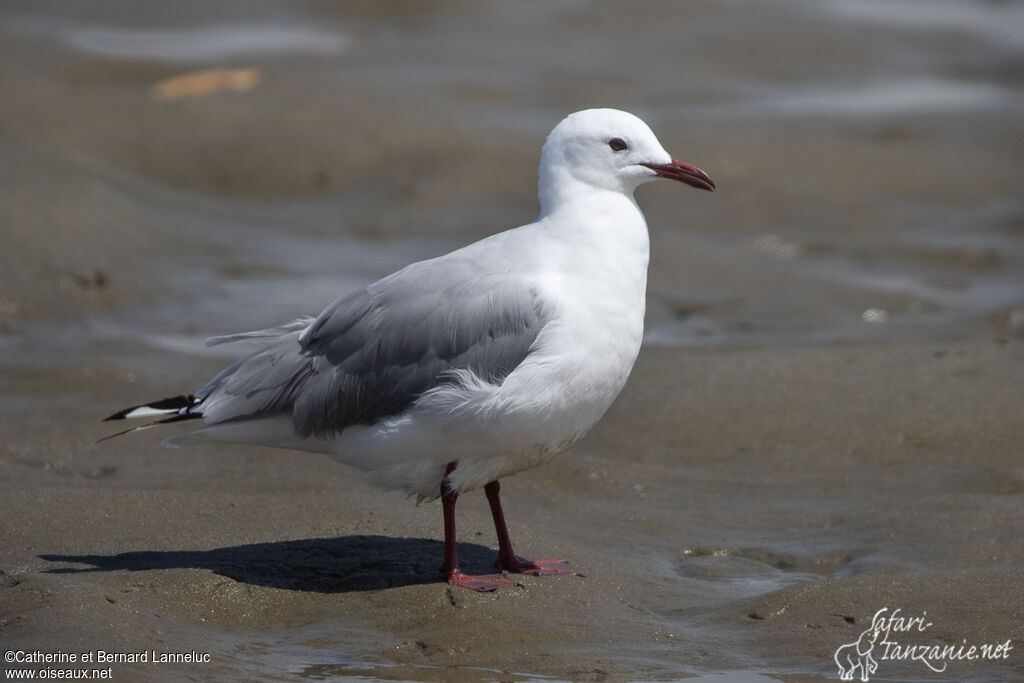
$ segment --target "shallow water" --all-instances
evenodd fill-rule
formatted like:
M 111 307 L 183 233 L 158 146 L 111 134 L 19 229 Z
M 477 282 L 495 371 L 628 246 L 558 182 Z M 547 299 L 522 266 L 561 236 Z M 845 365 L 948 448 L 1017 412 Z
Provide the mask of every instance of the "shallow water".
M 978 341 L 1015 345 L 1024 335 L 1024 7 L 1012 2 L 915 0 L 880 2 L 790 0 L 616 3 L 565 0 L 557 2 L 404 4 L 258 2 L 244 12 L 200 2 L 175 3 L 174 10 L 130 3 L 7 2 L 0 12 L 0 79 L 9 94 L 0 108 L 0 197 L 5 239 L 0 317 L 11 486 L 99 485 L 112 467 L 116 486 L 131 492 L 149 474 L 173 489 L 177 467 L 157 458 L 130 476 L 115 453 L 107 465 L 83 465 L 25 429 L 42 406 L 64 406 L 74 415 L 109 412 L 103 377 L 128 386 L 203 380 L 233 349 L 203 347 L 203 337 L 272 325 L 316 312 L 340 294 L 404 265 L 534 218 L 536 165 L 543 137 L 565 113 L 590 106 L 617 106 L 643 115 L 673 154 L 705 168 L 719 185 L 714 195 L 661 184 L 638 192 L 653 235 L 646 351 L 765 352 L 801 347 L 842 355 L 855 343 L 933 345 L 937 351 Z M 943 567 L 976 570 L 990 566 L 982 554 L 953 556 L 930 545 L 929 521 L 944 508 L 938 496 L 912 507 L 913 477 L 909 467 L 888 487 L 869 483 L 892 463 L 865 455 L 896 441 L 852 431 L 847 452 L 803 452 L 789 441 L 800 428 L 843 431 L 846 414 L 831 414 L 824 428 L 791 411 L 736 427 L 729 402 L 717 413 L 705 406 L 717 380 L 684 365 L 678 395 L 611 415 L 620 431 L 659 424 L 635 481 L 609 467 L 608 452 L 630 449 L 629 437 L 610 433 L 549 475 L 566 497 L 594 507 L 593 518 L 629 527 L 628 543 L 591 520 L 556 530 L 570 546 L 589 533 L 614 549 L 648 548 L 654 580 L 671 586 L 671 598 L 630 606 L 646 624 L 676 631 L 645 652 L 594 640 L 561 660 L 539 655 L 525 673 L 452 663 L 460 653 L 436 653 L 389 632 L 347 633 L 368 626 L 362 617 L 312 620 L 297 629 L 264 624 L 257 634 L 217 630 L 227 677 L 255 668 L 268 678 L 318 678 L 532 680 L 690 675 L 823 674 L 827 656 L 802 665 L 797 647 L 755 667 L 749 630 L 724 609 L 824 581 Z M 996 419 L 964 428 L 990 434 L 991 465 L 923 461 L 931 482 L 981 518 L 971 501 L 953 494 L 961 477 L 986 495 L 1003 485 L 999 521 L 1019 521 L 1019 473 L 996 455 L 1020 430 Z M 202 68 L 255 68 L 261 75 L 255 88 L 167 102 L 152 94 L 159 81 Z M 734 464 L 711 466 L 682 454 L 693 447 L 668 411 L 723 424 L 722 451 Z M 876 510 L 896 495 L 913 529 L 879 542 L 891 519 Z M 806 414 L 815 412 L 814 391 L 835 400 L 795 366 L 777 380 L 807 392 Z M 665 530 L 678 515 L 678 492 L 702 482 L 688 524 Z M 904 409 L 901 385 L 880 400 L 879 419 Z M 930 432 L 897 438 L 957 442 L 937 418 Z M 608 483 L 625 476 L 628 495 L 593 501 Z M 432 534 L 433 521 L 411 509 L 402 520 Z M 831 467 L 858 487 L 830 489 Z M 563 663 L 618 660 L 620 671 Z M 628 576 L 635 565 L 610 561 L 609 575 Z M 759 515 L 768 503 L 785 512 L 775 524 Z M 773 473 L 782 480 L 776 493 L 759 492 Z M 749 470 L 741 450 L 757 452 L 761 464 Z M 934 362 L 969 364 L 952 351 Z M 1011 542 L 1007 567 L 1021 568 Z M 1024 398 L 1003 388 L 1006 403 Z

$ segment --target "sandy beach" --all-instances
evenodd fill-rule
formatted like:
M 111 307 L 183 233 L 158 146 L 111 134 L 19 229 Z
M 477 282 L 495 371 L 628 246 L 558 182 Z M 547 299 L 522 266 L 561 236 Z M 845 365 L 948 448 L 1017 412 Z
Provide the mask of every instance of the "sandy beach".
M 838 651 L 896 613 L 874 651 L 878 680 L 1000 681 L 1024 678 L 1024 208 L 1019 121 L 1022 44 L 1008 26 L 1022 17 L 1013 7 L 977 1 L 950 18 L 950 4 L 925 14 L 927 27 L 885 12 L 868 16 L 839 1 L 823 9 L 783 1 L 738 9 L 718 3 L 653 3 L 629 16 L 610 4 L 400 8 L 262 2 L 247 19 L 186 2 L 176 17 L 143 14 L 131 4 L 11 3 L 0 12 L 0 86 L 8 96 L 0 106 L 0 538 L 0 639 L 9 671 L 90 670 L 123 681 L 330 679 L 427 681 L 836 680 Z M 441 507 L 366 487 L 354 472 L 322 456 L 250 447 L 165 448 L 155 430 L 109 440 L 105 414 L 155 396 L 194 390 L 231 360 L 231 349 L 203 347 L 202 338 L 288 321 L 403 265 L 535 218 L 536 162 L 544 135 L 566 112 L 597 104 L 637 109 L 669 149 L 708 170 L 720 188 L 714 195 L 658 186 L 638 192 L 653 238 L 646 343 L 627 387 L 595 431 L 551 465 L 502 481 L 510 532 L 523 557 L 567 559 L 579 576 L 517 578 L 522 587 L 482 595 L 448 587 L 437 574 L 442 548 Z M 459 499 L 460 555 L 470 570 L 487 571 L 495 557 L 493 529 L 482 492 Z M 199 84 L 194 94 L 163 96 L 156 84 L 212 69 L 248 69 L 246 78 Z
M 830 652 L 855 638 L 881 607 L 930 616 L 927 643 L 1019 641 L 1023 546 L 1016 531 L 1024 482 L 1015 425 L 1022 366 L 1020 345 L 991 342 L 958 346 L 857 344 L 834 349 L 647 351 L 619 403 L 587 441 L 546 469 L 510 479 L 505 488 L 513 532 L 524 555 L 568 557 L 582 577 L 521 577 L 522 589 L 479 596 L 438 582 L 440 509 L 366 488 L 348 471 L 320 456 L 249 449 L 168 451 L 142 437 L 90 445 L 105 430 L 89 421 L 88 399 L 67 407 L 70 428 L 8 444 L 7 463 L 21 485 L 5 490 L 5 648 L 208 652 L 211 664 L 170 667 L 116 666 L 119 675 L 165 681 L 181 677 L 244 679 L 248 672 L 419 680 L 529 678 L 533 674 L 574 681 L 633 676 L 668 678 L 711 671 L 766 670 L 782 681 L 831 670 Z M 491 522 L 481 495 L 461 504 L 462 556 L 479 572 L 493 561 Z M 958 676 L 1003 677 L 1012 660 L 987 666 L 958 664 Z M 913 663 L 893 663 L 895 676 L 920 677 Z M 23 416 L 22 433 L 38 434 L 29 416 Z

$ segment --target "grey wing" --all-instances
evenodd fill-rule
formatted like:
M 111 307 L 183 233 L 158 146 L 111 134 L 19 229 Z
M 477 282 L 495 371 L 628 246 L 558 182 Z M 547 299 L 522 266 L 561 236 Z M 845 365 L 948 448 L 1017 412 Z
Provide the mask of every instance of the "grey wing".
M 239 342 L 250 342 L 264 344 L 277 340 L 288 333 L 296 331 L 300 332 L 307 328 L 315 319 L 310 317 L 301 317 L 280 326 L 259 330 L 220 336 L 211 337 L 205 340 L 205 345 L 209 347 Z
M 334 302 L 305 329 L 288 331 L 276 341 L 229 366 L 195 395 L 202 401 L 197 407 L 210 422 L 290 414 L 298 436 L 331 436 L 355 424 L 367 424 L 401 413 L 428 389 L 455 381 L 452 370 L 467 369 L 487 382 L 500 383 L 527 356 L 547 318 L 534 290 L 525 282 L 509 275 L 487 272 L 467 258 L 450 258 L 421 262 Z

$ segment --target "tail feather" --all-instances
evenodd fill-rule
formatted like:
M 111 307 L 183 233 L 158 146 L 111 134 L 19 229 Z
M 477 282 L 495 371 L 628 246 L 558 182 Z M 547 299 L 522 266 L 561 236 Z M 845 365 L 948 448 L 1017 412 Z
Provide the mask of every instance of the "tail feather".
M 159 415 L 171 415 L 184 418 L 187 414 L 182 414 L 182 410 L 186 410 L 197 404 L 194 395 L 180 395 L 123 409 L 107 417 L 104 421 L 135 418 L 140 417 L 151 417 Z
M 154 426 L 188 420 L 202 418 L 201 413 L 183 413 L 176 414 L 138 426 L 126 429 L 104 437 L 98 440 L 97 443 L 130 433 L 147 429 Z M 105 420 L 116 419 L 122 419 L 111 416 Z

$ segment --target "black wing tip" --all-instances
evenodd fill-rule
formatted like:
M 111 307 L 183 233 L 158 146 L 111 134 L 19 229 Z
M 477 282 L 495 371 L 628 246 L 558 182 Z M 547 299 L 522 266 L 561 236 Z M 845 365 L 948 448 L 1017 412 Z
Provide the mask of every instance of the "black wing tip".
M 102 421 L 108 421 L 125 419 L 128 414 L 134 410 L 143 406 L 136 406 L 124 409 L 120 411 L 102 419 Z
M 108 421 L 125 419 L 128 414 L 134 410 L 142 406 L 135 406 L 133 407 L 124 409 L 102 419 L 102 421 Z
M 131 413 L 140 408 L 150 408 L 156 410 L 177 410 L 190 407 L 194 405 L 196 400 L 194 395 L 180 395 L 178 396 L 165 398 L 157 401 L 136 405 L 119 411 L 103 419 L 102 421 L 108 421 L 124 419 Z
M 192 413 L 190 414 L 176 414 L 135 427 L 129 428 L 101 438 L 95 442 L 100 443 L 126 434 L 147 429 L 159 425 L 173 423 L 195 419 L 199 419 L 203 417 L 200 413 Z M 107 419 L 118 419 L 112 417 Z

